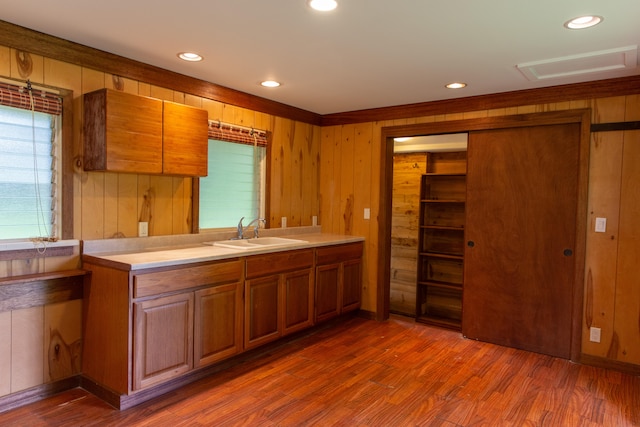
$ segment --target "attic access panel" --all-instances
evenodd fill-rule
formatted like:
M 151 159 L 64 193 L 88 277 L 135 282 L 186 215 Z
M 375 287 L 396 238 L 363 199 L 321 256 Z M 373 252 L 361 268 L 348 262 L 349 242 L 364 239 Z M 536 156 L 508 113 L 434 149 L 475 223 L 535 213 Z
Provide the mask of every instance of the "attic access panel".
M 518 69 L 528 80 L 532 81 L 563 77 L 567 77 L 592 73 L 633 68 L 637 67 L 637 45 L 624 47 L 556 58 L 538 61 L 524 63 L 516 65 Z

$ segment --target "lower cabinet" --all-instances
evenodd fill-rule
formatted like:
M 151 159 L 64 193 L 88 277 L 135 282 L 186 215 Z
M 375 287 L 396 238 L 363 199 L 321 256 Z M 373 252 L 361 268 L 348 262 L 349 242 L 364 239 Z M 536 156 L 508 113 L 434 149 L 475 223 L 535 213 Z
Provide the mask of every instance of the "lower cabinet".
M 240 280 L 232 283 L 219 285 L 196 291 L 195 296 L 194 319 L 194 367 L 197 368 L 211 364 L 234 355 L 242 351 L 243 347 L 243 289 Z
M 133 277 L 133 390 L 142 389 L 181 375 L 191 370 L 229 357 L 242 351 L 242 279 L 244 262 L 240 259 L 230 261 L 216 262 L 199 266 L 137 274 Z
M 316 262 L 315 311 L 315 322 L 320 322 L 337 316 L 343 313 L 359 309 L 361 302 L 362 262 L 363 244 L 359 242 L 340 246 L 318 248 L 316 252 Z
M 313 249 L 304 249 L 256 256 L 247 258 L 245 289 L 245 338 L 244 343 L 245 349 L 253 348 L 274 340 L 291 333 L 313 325 Z
M 91 272 L 85 281 L 84 300 L 83 375 L 100 388 L 101 393 L 113 394 L 123 401 L 138 402 L 136 395 L 152 396 L 173 386 L 160 386 L 189 372 L 216 363 L 240 353 L 309 327 L 320 321 L 360 307 L 362 264 L 362 243 L 283 251 L 194 264 L 130 271 L 92 257 L 85 258 L 83 268 Z
M 141 389 L 175 377 L 187 372 L 193 368 L 193 311 L 194 297 L 193 292 L 157 298 L 133 304 L 134 320 L 133 390 Z

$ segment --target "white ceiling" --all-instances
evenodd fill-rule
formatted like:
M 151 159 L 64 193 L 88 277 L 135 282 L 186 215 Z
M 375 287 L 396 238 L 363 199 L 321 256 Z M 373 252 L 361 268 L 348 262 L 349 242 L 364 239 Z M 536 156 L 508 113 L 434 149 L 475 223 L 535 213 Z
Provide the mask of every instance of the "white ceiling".
M 334 113 L 463 97 L 640 74 L 640 67 L 530 81 L 515 67 L 520 64 L 631 46 L 640 45 L 640 0 L 393 0 L 340 0 L 336 11 L 323 14 L 310 10 L 305 0 L 132 0 L 89 1 L 85 0 L 0 0 L 0 19 L 54 36 L 320 114 Z M 605 21 L 592 29 L 568 30 L 563 27 L 564 21 L 582 14 L 602 15 Z M 179 51 L 195 51 L 206 57 L 202 63 L 185 63 L 175 56 Z M 276 89 L 261 88 L 259 82 L 266 79 L 280 80 L 284 85 Z M 455 91 L 443 88 L 450 81 L 467 81 L 468 88 Z

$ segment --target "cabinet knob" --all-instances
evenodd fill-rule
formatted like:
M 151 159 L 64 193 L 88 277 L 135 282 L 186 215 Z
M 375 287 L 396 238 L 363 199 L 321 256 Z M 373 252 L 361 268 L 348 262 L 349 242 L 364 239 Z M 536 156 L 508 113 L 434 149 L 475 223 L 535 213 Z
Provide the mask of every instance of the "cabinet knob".
M 573 253 L 571 249 L 564 249 L 563 254 L 567 257 L 572 256 Z
M 467 246 L 469 247 L 473 247 L 475 246 L 475 242 L 470 240 L 470 241 L 467 242 Z

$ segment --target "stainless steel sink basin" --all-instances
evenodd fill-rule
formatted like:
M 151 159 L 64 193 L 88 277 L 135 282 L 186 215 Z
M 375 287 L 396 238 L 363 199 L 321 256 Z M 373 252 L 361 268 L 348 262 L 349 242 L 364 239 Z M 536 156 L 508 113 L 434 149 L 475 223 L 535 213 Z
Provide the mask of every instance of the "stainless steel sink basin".
M 229 240 L 210 242 L 203 242 L 207 244 L 220 247 L 245 250 L 265 248 L 276 247 L 289 246 L 307 243 L 307 241 L 303 240 L 277 237 L 260 237 L 262 238 L 257 238 L 237 240 Z

